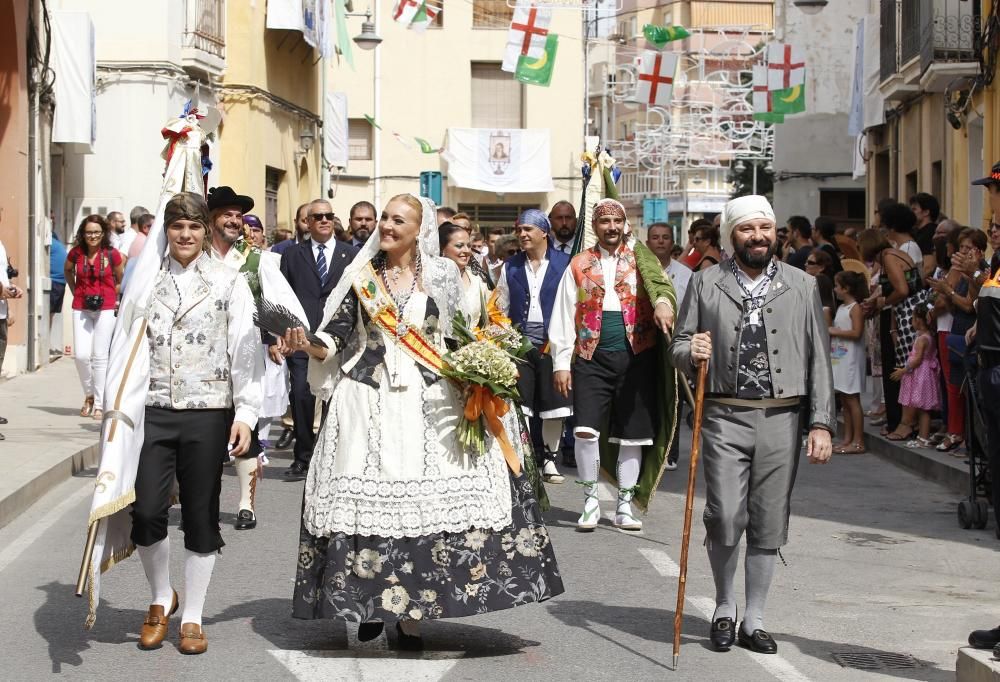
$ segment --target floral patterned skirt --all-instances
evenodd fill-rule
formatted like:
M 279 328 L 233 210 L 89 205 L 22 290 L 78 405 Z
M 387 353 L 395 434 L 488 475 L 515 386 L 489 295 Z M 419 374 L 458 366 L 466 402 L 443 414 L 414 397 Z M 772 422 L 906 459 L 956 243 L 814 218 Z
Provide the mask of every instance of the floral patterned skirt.
M 528 479 L 523 475 L 512 477 L 512 525 L 500 531 L 471 528 L 463 533 L 444 533 L 401 539 L 340 534 L 318 538 L 301 528 L 298 562 L 293 602 L 293 617 L 304 619 L 332 618 L 355 622 L 464 617 L 546 600 L 564 591 L 554 552 Z

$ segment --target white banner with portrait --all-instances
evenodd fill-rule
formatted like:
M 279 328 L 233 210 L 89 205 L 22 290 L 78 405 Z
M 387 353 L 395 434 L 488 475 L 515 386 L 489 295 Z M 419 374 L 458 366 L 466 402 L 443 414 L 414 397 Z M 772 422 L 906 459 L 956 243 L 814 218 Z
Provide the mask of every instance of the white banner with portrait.
M 446 148 L 441 157 L 448 163 L 448 181 L 451 186 L 501 193 L 514 192 L 548 192 L 554 189 L 551 170 L 550 133 L 549 129 L 493 129 L 449 128 Z

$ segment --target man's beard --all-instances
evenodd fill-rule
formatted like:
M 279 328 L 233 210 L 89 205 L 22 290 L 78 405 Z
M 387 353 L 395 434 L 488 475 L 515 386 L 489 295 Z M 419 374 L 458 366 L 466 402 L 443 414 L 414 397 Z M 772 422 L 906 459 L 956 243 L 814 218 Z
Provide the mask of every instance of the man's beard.
M 560 241 L 564 242 L 568 241 L 574 237 L 575 233 L 575 228 L 568 228 L 564 230 L 555 230 L 555 235 Z
M 231 235 L 227 230 L 225 224 L 223 227 L 218 229 L 217 233 L 220 239 L 224 242 L 231 245 L 237 242 L 242 234 L 242 229 L 240 229 L 235 236 Z
M 353 236 L 359 241 L 366 241 L 370 236 L 370 231 L 362 228 L 355 231 Z
M 735 257 L 745 266 L 752 269 L 762 269 L 770 263 L 776 254 L 778 246 L 776 242 L 767 242 L 763 240 L 759 241 L 749 241 L 745 242 L 741 245 L 734 244 Z M 751 253 L 750 249 L 767 243 L 768 247 L 767 252 L 763 255 L 758 256 Z

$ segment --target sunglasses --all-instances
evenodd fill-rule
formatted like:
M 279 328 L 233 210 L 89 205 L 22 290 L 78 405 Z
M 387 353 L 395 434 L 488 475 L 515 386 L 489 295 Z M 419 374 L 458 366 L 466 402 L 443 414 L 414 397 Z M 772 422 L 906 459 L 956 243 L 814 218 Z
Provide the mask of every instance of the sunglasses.
M 335 213 L 331 212 L 325 213 L 313 213 L 308 216 L 313 220 L 326 220 L 332 222 L 335 218 Z

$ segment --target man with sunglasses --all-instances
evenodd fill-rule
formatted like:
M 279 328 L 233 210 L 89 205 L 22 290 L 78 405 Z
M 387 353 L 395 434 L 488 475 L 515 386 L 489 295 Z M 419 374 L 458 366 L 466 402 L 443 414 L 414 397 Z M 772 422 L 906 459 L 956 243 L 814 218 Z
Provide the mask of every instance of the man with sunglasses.
M 356 248 L 347 243 L 334 239 L 334 214 L 331 204 L 326 199 L 315 199 L 307 208 L 307 223 L 310 239 L 288 248 L 282 255 L 280 269 L 297 297 L 306 315 L 309 328 L 315 330 L 321 322 L 326 299 L 357 252 Z M 302 480 L 306 476 L 314 446 L 313 426 L 315 415 L 315 399 L 310 389 L 307 377 L 309 356 L 300 350 L 287 358 L 290 380 L 290 402 L 295 431 L 294 462 L 285 473 L 287 480 Z

